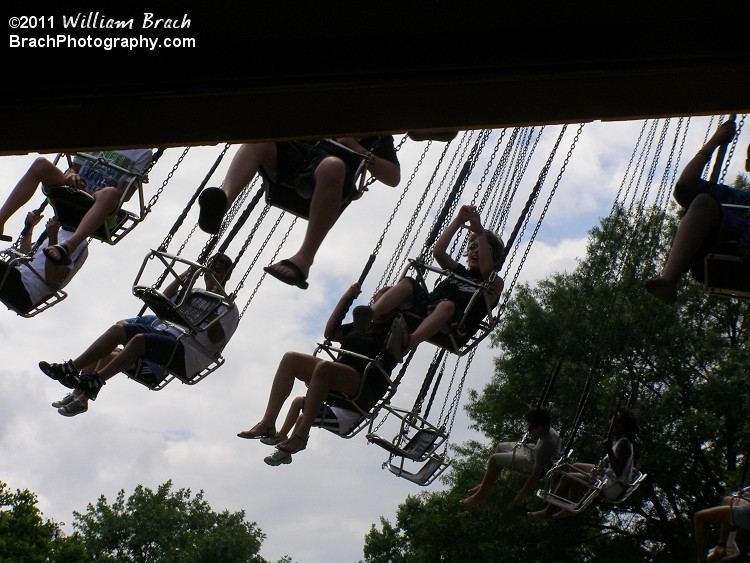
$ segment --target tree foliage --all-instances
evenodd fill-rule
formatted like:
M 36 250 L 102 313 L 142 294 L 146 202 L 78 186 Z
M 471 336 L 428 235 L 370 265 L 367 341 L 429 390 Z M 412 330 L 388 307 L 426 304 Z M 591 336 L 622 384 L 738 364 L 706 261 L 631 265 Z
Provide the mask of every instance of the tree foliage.
M 454 469 L 443 478 L 450 490 L 411 496 L 398 509 L 395 525 L 382 518 L 379 528 L 374 525 L 365 540 L 365 561 L 507 560 L 552 561 L 686 561 L 694 558 L 691 519 L 695 510 L 719 503 L 722 496 L 742 484 L 750 432 L 744 413 L 748 412 L 749 318 L 746 304 L 705 294 L 702 285 L 685 277 L 675 306 L 665 306 L 641 289 L 643 282 L 662 267 L 677 221 L 657 209 L 616 209 L 591 232 L 587 253 L 573 272 L 555 274 L 533 286 L 518 287 L 492 340 L 497 352 L 494 377 L 481 392 L 470 391 L 467 408 L 476 428 L 489 438 L 489 444 L 471 442 L 455 446 Z M 554 422 L 576 461 L 598 462 L 595 445 L 607 436 L 609 420 L 616 407 L 630 402 L 640 412 L 642 428 L 637 445 L 637 464 L 649 476 L 643 486 L 625 503 L 617 506 L 600 501 L 579 516 L 554 523 L 529 521 L 524 511 L 541 508 L 541 500 L 530 498 L 522 511 L 511 504 L 525 477 L 505 471 L 486 504 L 466 510 L 457 505 L 468 488 L 480 481 L 495 441 L 520 439 L 523 413 L 536 403 L 553 366 L 560 360 L 563 366 L 548 399 Z M 592 395 L 575 435 L 573 424 L 586 382 L 592 382 Z
M 95 505 L 89 504 L 85 514 L 74 512 L 74 525 L 88 551 L 97 561 L 178 563 L 187 561 L 212 563 L 216 561 L 229 562 L 263 561 L 258 554 L 264 535 L 257 526 L 244 520 L 244 511 L 231 513 L 227 511 L 214 512 L 204 499 L 202 490 L 192 498 L 190 489 L 172 490 L 172 484 L 169 480 L 154 491 L 139 485 L 127 499 L 123 489 L 111 505 L 103 495 L 98 499 Z
M 62 533 L 58 524 L 51 520 L 43 518 L 42 514 L 36 505 L 38 501 L 36 495 L 28 490 L 12 491 L 0 480 L 0 563 L 15 563 L 21 561 L 28 563 L 54 561 L 62 563 L 71 562 L 80 562 L 88 560 L 83 546 L 74 538 L 66 538 Z

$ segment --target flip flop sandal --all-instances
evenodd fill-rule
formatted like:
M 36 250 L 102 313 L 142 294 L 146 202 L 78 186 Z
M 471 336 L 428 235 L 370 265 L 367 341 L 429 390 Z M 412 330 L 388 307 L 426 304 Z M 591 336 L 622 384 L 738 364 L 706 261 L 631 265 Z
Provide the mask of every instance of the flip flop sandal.
M 294 454 L 306 449 L 308 439 L 298 434 L 293 434 L 288 440 L 277 445 L 276 448 L 281 451 L 290 454 Z M 291 441 L 296 441 L 302 444 L 302 447 L 296 450 L 292 451 L 290 444 Z
M 212 234 L 217 234 L 220 230 L 222 222 L 227 206 L 227 198 L 225 193 L 219 187 L 209 187 L 202 191 L 198 199 L 200 211 L 198 222 L 199 227 L 205 232 Z
M 69 251 L 67 247 L 63 243 L 45 247 L 43 251 L 44 254 L 50 262 L 57 266 L 65 266 L 70 264 L 71 262 L 69 255 Z M 60 258 L 55 258 L 51 253 L 54 249 L 58 254 Z
M 0 233 L 0 241 L 5 242 L 12 242 L 12 240 L 13 240 L 11 236 Z
M 263 268 L 266 273 L 288 285 L 299 287 L 299 288 L 304 290 L 308 288 L 309 286 L 305 275 L 299 267 L 288 259 L 284 259 L 275 265 L 286 267 L 294 272 L 294 276 L 286 276 L 279 272 L 271 266 L 268 266 Z
M 268 439 L 272 438 L 276 435 L 276 431 L 274 427 L 266 425 L 260 422 L 253 427 L 249 430 L 240 432 L 237 435 L 238 437 L 246 439 Z M 252 430 L 253 430 L 260 425 L 262 432 L 259 434 L 251 434 Z

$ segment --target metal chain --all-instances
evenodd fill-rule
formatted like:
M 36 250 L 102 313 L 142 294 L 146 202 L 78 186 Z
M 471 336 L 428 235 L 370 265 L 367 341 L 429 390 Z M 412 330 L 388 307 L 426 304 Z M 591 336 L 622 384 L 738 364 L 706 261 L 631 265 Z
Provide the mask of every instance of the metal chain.
M 186 218 L 192 206 L 198 198 L 203 187 L 208 181 L 210 177 L 223 159 L 230 145 L 229 143 L 226 143 L 222 151 L 217 158 L 199 186 L 192 196 L 168 233 L 159 248 L 161 251 L 166 251 L 174 236 L 179 229 Z M 195 231 L 195 226 L 187 237 L 189 239 Z M 187 240 L 184 240 L 181 249 L 187 245 Z
M 276 230 L 285 213 L 281 213 L 277 219 L 274 225 L 264 241 L 260 249 L 246 271 L 240 285 L 236 291 L 243 285 L 246 278 L 257 262 L 263 250 Z M 284 236 L 271 259 L 271 263 L 274 263 L 277 257 L 290 234 L 296 223 L 298 218 L 296 216 L 291 223 Z M 240 316 L 241 319 L 257 292 L 267 273 L 264 271 L 244 306 Z
M 556 192 L 574 150 L 580 137 L 580 135 L 585 124 L 581 123 L 576 132 L 572 143 L 567 153 L 559 173 L 542 210 L 534 230 L 526 247 L 512 281 L 506 292 L 505 298 L 500 309 L 502 312 L 507 304 L 512 290 L 515 285 L 535 239 L 551 203 L 552 199 Z M 553 150 L 553 152 L 543 172 L 543 179 L 540 175 L 540 182 L 544 182 L 553 158 L 562 139 L 562 135 L 566 127 L 564 127 Z M 516 240 L 520 242 L 528 220 Z M 514 248 L 513 256 L 515 256 L 518 245 L 516 244 Z M 530 217 L 530 213 L 526 218 Z
M 191 147 L 186 147 L 174 165 L 172 169 L 168 174 L 161 185 L 156 192 L 151 198 L 147 206 L 144 211 L 144 216 L 148 214 L 159 198 L 159 197 L 167 185 L 182 162 L 189 151 Z
M 748 114 L 743 114 L 739 123 L 736 129 L 736 132 L 731 144 L 729 151 L 726 157 L 722 171 L 720 176 L 719 183 L 724 183 L 727 172 L 735 149 L 738 142 L 745 119 Z
M 621 183 L 617 193 L 616 194 L 613 205 L 610 211 L 610 218 L 615 211 L 617 204 L 620 200 L 626 182 L 640 145 L 649 120 L 645 120 L 643 124 L 629 161 Z

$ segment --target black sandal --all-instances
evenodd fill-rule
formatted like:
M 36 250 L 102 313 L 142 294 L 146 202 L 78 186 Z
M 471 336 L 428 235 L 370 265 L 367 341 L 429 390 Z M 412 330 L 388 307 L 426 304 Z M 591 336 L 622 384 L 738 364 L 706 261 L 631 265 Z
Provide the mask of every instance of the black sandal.
M 238 437 L 246 439 L 251 439 L 272 438 L 276 435 L 276 431 L 274 427 L 266 425 L 260 422 L 248 430 L 239 432 L 237 435 Z M 251 432 L 260 426 L 262 433 L 258 434 L 251 434 Z
M 276 448 L 282 451 L 290 454 L 294 454 L 306 449 L 308 438 L 295 433 L 288 440 L 277 445 Z M 289 444 L 294 440 L 295 440 L 301 443 L 302 447 L 296 450 L 294 450 Z
M 299 287 L 299 288 L 305 290 L 310 286 L 306 280 L 308 278 L 299 267 L 288 259 L 283 259 L 279 263 L 269 266 L 263 268 L 266 273 L 288 285 Z M 286 276 L 274 268 L 274 266 L 285 267 L 292 271 L 293 275 L 291 276 Z
M 45 247 L 43 251 L 48 260 L 57 266 L 66 266 L 71 263 L 70 256 L 70 252 L 64 242 L 62 243 Z M 51 253 L 52 249 L 58 253 L 59 257 L 55 258 Z

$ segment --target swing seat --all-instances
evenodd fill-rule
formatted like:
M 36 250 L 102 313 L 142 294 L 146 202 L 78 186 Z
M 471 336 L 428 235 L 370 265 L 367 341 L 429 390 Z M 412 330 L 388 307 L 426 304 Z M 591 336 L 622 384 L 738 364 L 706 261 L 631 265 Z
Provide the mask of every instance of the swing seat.
M 211 364 L 196 373 L 182 375 L 160 364 L 159 367 L 164 373 L 164 377 L 160 379 L 143 359 L 139 358 L 135 366 L 123 372 L 130 378 L 152 390 L 158 391 L 162 389 L 174 379 L 178 379 L 183 383 L 189 385 L 194 385 L 202 380 L 221 366 L 225 361 L 220 352 L 213 357 Z M 183 339 L 190 337 L 190 333 L 186 332 L 178 337 L 169 360 L 167 364 L 171 363 L 172 359 L 178 348 L 177 344 Z
M 147 364 L 141 359 L 139 359 L 135 367 L 125 370 L 124 372 L 128 377 L 152 390 L 157 391 L 163 388 L 175 378 L 172 374 L 168 374 L 160 380 L 158 378 Z
M 402 278 L 406 276 L 410 268 L 415 269 L 417 281 L 427 290 L 426 282 L 424 276 L 427 271 L 438 273 L 446 279 L 452 277 L 467 285 L 474 287 L 475 291 L 466 307 L 456 328 L 449 331 L 441 331 L 429 338 L 427 342 L 460 356 L 464 356 L 478 345 L 495 327 L 497 320 L 491 313 L 498 301 L 499 295 L 493 299 L 489 295 L 489 283 L 480 283 L 460 276 L 448 270 L 437 268 L 414 259 L 409 259 L 409 263 L 402 274 Z M 483 305 L 490 314 L 485 315 L 477 324 L 477 328 L 471 333 L 466 332 L 462 329 L 470 317 L 474 308 Z M 402 314 L 410 332 L 414 332 L 424 319 L 424 317 L 406 309 Z
M 313 355 L 318 356 L 322 351 L 327 353 L 332 362 L 344 355 L 358 358 L 368 362 L 361 379 L 358 391 L 354 396 L 348 396 L 341 392 L 331 391 L 327 395 L 326 404 L 355 412 L 361 415 L 361 420 L 345 434 L 340 435 L 345 438 L 351 438 L 365 428 L 380 409 L 392 396 L 395 392 L 395 386 L 382 364 L 381 358 L 372 358 L 319 342 Z
M 100 157 L 87 153 L 66 154 L 69 167 L 73 165 L 74 160 L 91 162 L 96 167 L 102 167 L 116 172 L 122 177 L 127 178 L 127 183 L 120 188 L 121 194 L 116 211 L 90 236 L 111 245 L 115 244 L 143 220 L 147 212 L 145 205 L 142 185 L 148 181 L 145 174 L 132 171 L 121 167 Z M 46 196 L 61 226 L 67 230 L 76 231 L 83 217 L 93 205 L 95 200 L 90 193 L 67 186 L 54 186 L 47 188 L 43 187 L 43 192 Z M 129 200 L 137 191 L 139 205 L 137 213 L 123 209 L 123 204 Z M 152 163 L 158 158 L 158 154 L 152 155 Z M 63 155 L 58 155 L 56 162 Z
M 640 472 L 636 472 L 630 482 L 622 483 L 626 486 L 622 493 L 615 499 L 610 499 L 603 495 L 603 498 L 609 502 L 616 504 L 622 503 L 635 492 L 648 475 Z
M 391 473 L 397 476 L 408 480 L 420 486 L 426 486 L 430 484 L 446 470 L 451 465 L 452 460 L 443 454 L 432 454 L 425 464 L 415 473 L 407 471 L 403 468 L 404 458 L 401 458 L 401 463 L 398 465 L 388 462 L 384 463 L 383 467 L 387 467 Z
M 560 461 L 547 472 L 544 481 L 544 487 L 536 492 L 537 496 L 544 501 L 566 511 L 577 514 L 586 509 L 601 493 L 607 481 L 594 475 L 584 476 L 570 463 L 565 461 Z M 563 478 L 570 479 L 586 488 L 585 494 L 577 501 L 558 496 L 554 492 L 556 484 Z
M 194 333 L 207 328 L 200 326 L 224 304 L 227 311 L 231 308 L 233 297 L 225 293 L 217 293 L 193 289 L 200 275 L 213 276 L 211 270 L 196 262 L 164 252 L 152 250 L 145 258 L 133 284 L 132 293 L 144 302 L 160 319 L 180 326 Z M 147 266 L 153 259 L 157 259 L 166 267 L 159 281 L 155 286 L 139 285 Z M 173 280 L 179 280 L 179 288 L 174 298 L 170 299 L 159 288 L 166 280 L 167 274 L 171 274 Z M 176 269 L 177 262 L 192 270 L 192 274 L 183 279 Z M 210 321 L 216 322 L 218 317 Z
M 0 279 L 0 289 L 4 286 L 10 273 L 10 269 L 25 264 L 28 269 L 38 278 L 44 282 L 44 275 L 31 267 L 32 256 L 21 252 L 11 246 L 0 252 L 0 259 L 7 263 L 8 268 Z M 20 309 L 12 303 L 1 298 L 0 300 L 8 309 L 13 311 L 18 315 L 24 318 L 30 318 L 35 316 L 58 303 L 67 297 L 67 293 L 61 289 L 57 289 L 46 296 L 40 301 L 34 305 L 31 309 L 25 310 Z
M 389 452 L 390 458 L 399 457 L 419 462 L 423 461 L 433 455 L 435 451 L 445 443 L 448 437 L 444 427 L 439 428 L 433 425 L 422 416 L 411 411 L 386 404 L 383 408 L 391 414 L 401 420 L 399 432 L 392 440 L 388 440 L 372 431 L 367 434 L 367 441 L 377 445 Z
M 70 231 L 75 231 L 83 218 L 93 205 L 95 200 L 91 194 L 66 186 L 59 186 L 52 189 L 43 189 L 61 227 Z M 136 215 L 121 208 L 109 217 L 97 230 L 92 233 L 91 237 L 109 244 L 115 244 L 137 224 L 140 220 Z
M 303 175 L 298 177 L 294 183 L 280 182 L 275 178 L 276 174 L 262 167 L 259 170 L 265 192 L 265 199 L 266 203 L 304 219 L 309 219 L 310 205 L 314 183 L 313 175 Z M 354 186 L 351 190 L 344 186 L 345 196 L 337 213 L 340 215 L 352 201 L 360 198 L 366 190 L 365 184 L 366 170 L 370 155 L 362 155 L 337 142 L 329 140 L 318 141 L 330 155 L 341 157 L 345 162 L 354 160 L 358 163 L 352 177 Z
M 439 438 L 446 436 L 439 431 L 431 429 L 420 429 L 409 440 L 403 448 L 377 435 L 373 434 L 368 435 L 368 440 L 386 450 L 393 455 L 403 457 L 415 461 L 424 461 L 435 449 L 435 444 Z
M 712 253 L 707 255 L 705 259 L 705 277 L 704 284 L 707 292 L 720 296 L 744 299 L 750 298 L 750 262 L 737 255 Z

